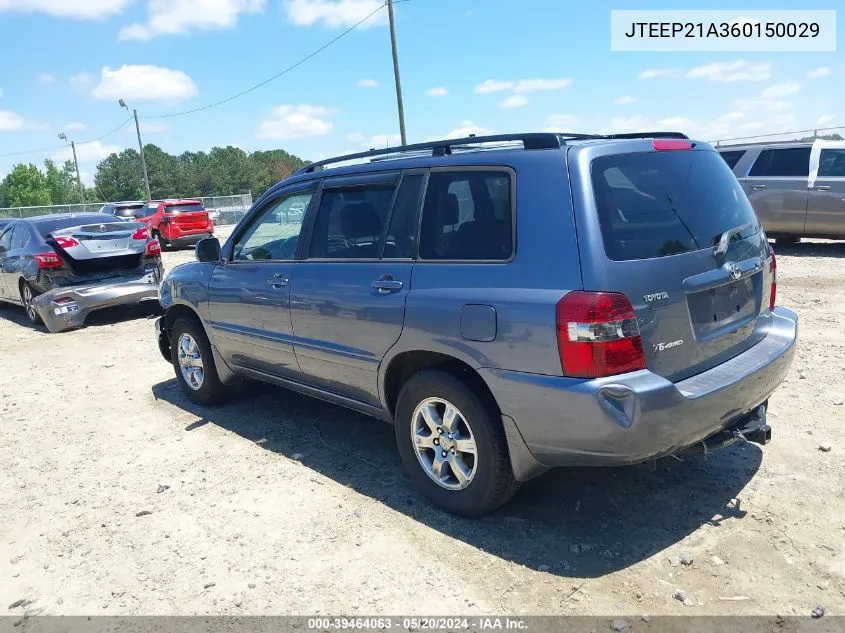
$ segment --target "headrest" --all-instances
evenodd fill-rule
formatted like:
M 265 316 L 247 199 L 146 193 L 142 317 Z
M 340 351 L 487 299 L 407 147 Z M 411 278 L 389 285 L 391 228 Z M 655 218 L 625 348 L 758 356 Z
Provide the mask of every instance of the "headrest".
M 460 209 L 457 195 L 453 193 L 449 193 L 446 197 L 444 203 L 440 216 L 442 225 L 445 226 L 456 225 L 459 221 L 459 213 Z

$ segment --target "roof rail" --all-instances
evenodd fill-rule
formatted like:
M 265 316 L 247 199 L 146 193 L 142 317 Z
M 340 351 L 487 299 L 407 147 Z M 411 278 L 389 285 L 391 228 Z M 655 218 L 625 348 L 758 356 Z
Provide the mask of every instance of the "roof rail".
M 657 138 L 676 138 L 687 139 L 687 135 L 677 132 L 646 132 L 606 135 L 575 133 L 531 133 L 478 136 L 473 135 L 457 139 L 439 140 L 389 148 L 375 149 L 331 158 L 312 163 L 294 172 L 293 176 L 313 172 L 318 168 L 331 164 L 367 158 L 378 160 L 378 157 L 398 158 L 394 155 L 409 153 L 424 154 L 429 150 L 434 157 L 451 155 L 453 147 L 474 145 L 484 143 L 509 142 L 521 142 L 526 150 L 559 149 L 569 140 Z
M 376 149 L 337 157 L 315 162 L 297 171 L 294 175 L 313 172 L 316 168 L 335 163 L 358 159 L 425 150 L 430 150 L 432 156 L 438 156 L 451 155 L 453 147 L 479 143 L 502 142 L 522 142 L 525 150 L 548 149 L 557 149 L 562 147 L 566 138 L 578 139 L 583 138 L 601 138 L 596 135 L 578 134 L 529 133 L 521 134 L 508 134 L 481 136 L 472 136 L 456 139 L 440 140 L 390 148 Z

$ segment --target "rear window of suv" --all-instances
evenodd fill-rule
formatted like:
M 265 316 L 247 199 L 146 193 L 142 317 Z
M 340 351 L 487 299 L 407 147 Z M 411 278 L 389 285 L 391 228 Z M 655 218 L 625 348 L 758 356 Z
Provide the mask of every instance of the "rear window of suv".
M 714 246 L 725 231 L 750 223 L 756 228 L 732 239 L 742 239 L 759 230 L 754 212 L 739 184 L 727 164 L 715 151 L 672 151 L 614 155 L 597 158 L 592 165 L 591 175 L 605 250 L 608 257 L 616 261 L 655 258 L 692 251 Z
M 166 213 L 173 213 L 177 214 L 179 213 L 202 212 L 207 210 L 200 204 L 175 204 L 173 205 L 166 205 L 164 211 Z

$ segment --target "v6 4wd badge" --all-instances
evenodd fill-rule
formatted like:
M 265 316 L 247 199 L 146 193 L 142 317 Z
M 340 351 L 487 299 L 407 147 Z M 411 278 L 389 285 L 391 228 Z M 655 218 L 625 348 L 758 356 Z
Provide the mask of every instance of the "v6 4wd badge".
M 658 343 L 653 345 L 653 352 L 661 352 L 668 349 L 682 345 L 684 343 L 683 339 L 670 342 L 666 343 Z

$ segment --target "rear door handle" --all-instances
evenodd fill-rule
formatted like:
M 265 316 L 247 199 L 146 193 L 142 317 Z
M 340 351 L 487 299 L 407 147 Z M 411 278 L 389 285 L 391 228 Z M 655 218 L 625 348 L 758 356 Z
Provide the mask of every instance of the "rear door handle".
M 280 273 L 276 273 L 268 279 L 267 279 L 266 283 L 271 286 L 275 288 L 279 288 L 287 286 L 289 282 L 289 279 L 285 277 Z
M 817 185 L 816 190 L 821 191 L 829 191 L 831 188 L 831 186 L 823 185 L 822 186 L 818 186 Z
M 761 190 L 766 188 L 768 186 L 764 184 L 756 184 L 749 187 L 753 190 Z
M 400 291 L 403 287 L 403 281 L 393 279 L 391 275 L 384 275 L 378 279 L 372 282 L 371 286 L 379 291 L 380 294 L 387 294 Z

